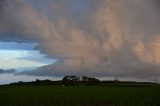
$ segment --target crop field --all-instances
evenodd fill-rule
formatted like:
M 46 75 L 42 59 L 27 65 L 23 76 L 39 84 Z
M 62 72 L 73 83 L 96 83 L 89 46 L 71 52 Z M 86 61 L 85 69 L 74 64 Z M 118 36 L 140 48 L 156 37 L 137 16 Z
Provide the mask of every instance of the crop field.
M 156 86 L 150 87 L 139 87 L 109 86 L 77 86 L 73 87 L 53 86 L 4 86 L 0 87 L 0 106 L 160 106 L 160 87 Z

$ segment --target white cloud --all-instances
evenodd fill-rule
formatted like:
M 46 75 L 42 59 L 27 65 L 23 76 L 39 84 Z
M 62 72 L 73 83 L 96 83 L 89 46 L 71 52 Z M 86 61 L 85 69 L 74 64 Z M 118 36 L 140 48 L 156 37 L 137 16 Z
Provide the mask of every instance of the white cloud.
M 28 68 L 29 69 L 34 69 L 41 66 L 49 64 L 49 61 L 51 64 L 52 60 L 48 59 L 48 61 L 48 62 L 42 60 L 47 60 L 47 59 L 40 54 L 34 51 L 20 50 L 0 50 L 0 69 L 11 69 L 13 68 L 19 71 L 21 71 Z M 35 55 L 39 56 L 39 59 L 34 59 L 34 57 L 31 56 L 32 53 L 37 54 Z M 33 58 L 34 60 L 33 62 Z M 32 58 L 29 58 L 30 57 Z

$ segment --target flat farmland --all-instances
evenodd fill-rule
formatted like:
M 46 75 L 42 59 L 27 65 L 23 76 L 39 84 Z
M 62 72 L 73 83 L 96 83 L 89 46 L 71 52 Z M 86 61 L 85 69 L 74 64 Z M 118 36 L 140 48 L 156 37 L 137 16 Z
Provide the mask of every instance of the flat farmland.
M 54 86 L 1 86 L 0 89 L 0 106 L 160 106 L 160 88 L 159 86 L 147 87 L 142 87 L 112 86 L 76 86 L 72 87 Z

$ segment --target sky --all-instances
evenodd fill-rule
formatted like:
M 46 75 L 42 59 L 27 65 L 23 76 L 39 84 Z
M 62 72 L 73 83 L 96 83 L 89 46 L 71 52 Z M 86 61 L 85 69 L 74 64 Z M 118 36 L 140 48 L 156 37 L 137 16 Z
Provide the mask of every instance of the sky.
M 14 42 L 0 42 L 0 69 L 14 69 L 18 71 L 30 70 L 35 69 L 38 67 L 50 64 L 54 62 L 55 61 L 57 60 L 47 58 L 44 54 L 39 53 L 39 51 L 35 50 L 33 50 L 33 49 L 36 44 L 30 43 L 19 43 L 21 44 Z
M 55 79 L 53 78 L 62 77 L 66 75 L 75 75 L 96 77 L 102 79 L 114 79 L 116 78 L 124 80 L 154 81 L 155 77 L 160 77 L 160 11 L 160 4 L 159 0 L 1 0 L 0 5 L 0 75 L 10 75 L 14 76 L 14 81 L 23 80 L 27 81 L 36 79 L 38 77 Z M 1 82 L 6 82 L 4 78 Z M 11 78 L 7 82 L 13 81 Z

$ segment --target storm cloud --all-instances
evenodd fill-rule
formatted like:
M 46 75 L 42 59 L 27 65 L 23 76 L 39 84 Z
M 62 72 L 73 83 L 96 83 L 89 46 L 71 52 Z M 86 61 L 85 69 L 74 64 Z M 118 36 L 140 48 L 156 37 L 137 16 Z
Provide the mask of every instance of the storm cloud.
M 34 49 L 38 49 L 49 57 L 57 60 L 57 62 L 50 65 L 43 66 L 35 70 L 28 72 L 23 71 L 24 74 L 45 76 L 56 75 L 66 75 L 71 74 L 97 76 L 108 76 L 149 78 L 159 74 L 160 64 L 160 16 L 160 10 L 159 6 L 160 4 L 158 0 L 83 0 L 79 2 L 81 0 L 49 0 L 47 5 L 41 6 L 41 9 L 35 7 L 32 3 L 27 0 L 2 0 L 0 3 L 0 30 L 2 34 L 0 34 L 0 40 L 3 41 L 25 42 L 26 41 L 39 43 Z M 39 0 L 34 0 L 37 4 Z M 13 33 L 11 34 L 4 34 L 5 33 Z
M 16 72 L 16 70 L 14 69 L 6 70 L 0 69 L 0 74 L 11 74 L 12 72 L 12 74 Z

